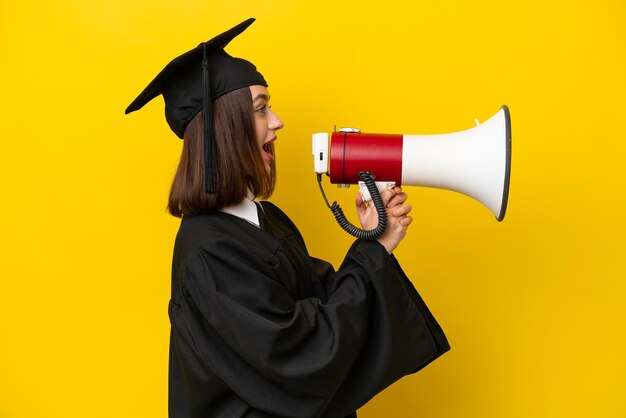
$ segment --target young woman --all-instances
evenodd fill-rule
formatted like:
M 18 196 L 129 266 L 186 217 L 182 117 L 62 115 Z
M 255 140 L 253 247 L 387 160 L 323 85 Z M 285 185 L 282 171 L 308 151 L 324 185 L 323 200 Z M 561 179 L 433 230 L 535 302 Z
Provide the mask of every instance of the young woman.
M 183 219 L 176 239 L 172 271 L 172 290 L 169 308 L 171 327 L 169 391 L 169 417 L 355 417 L 355 411 L 384 388 L 405 375 L 417 371 L 449 349 L 445 335 L 391 253 L 402 240 L 411 221 L 405 194 L 398 188 L 382 193 L 388 216 L 388 228 L 378 240 L 354 242 L 337 272 L 330 264 L 310 256 L 300 233 L 290 219 L 274 204 L 256 199 L 270 197 L 275 183 L 274 143 L 284 122 L 272 111 L 266 81 L 250 62 L 227 55 L 222 48 L 252 23 L 252 18 L 173 60 L 127 109 L 127 113 L 138 109 L 161 93 L 165 98 L 167 123 L 184 141 L 181 159 L 170 194 L 168 211 Z M 357 212 L 364 228 L 373 229 L 377 222 L 377 212 L 357 197 Z

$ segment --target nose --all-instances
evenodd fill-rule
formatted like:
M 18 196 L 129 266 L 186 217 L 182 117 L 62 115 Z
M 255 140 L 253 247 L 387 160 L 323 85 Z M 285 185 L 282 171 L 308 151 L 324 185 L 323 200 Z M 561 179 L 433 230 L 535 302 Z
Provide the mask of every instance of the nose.
M 271 112 L 271 116 L 270 120 L 269 127 L 272 130 L 278 130 L 283 128 L 284 124 L 277 114 L 272 111 Z

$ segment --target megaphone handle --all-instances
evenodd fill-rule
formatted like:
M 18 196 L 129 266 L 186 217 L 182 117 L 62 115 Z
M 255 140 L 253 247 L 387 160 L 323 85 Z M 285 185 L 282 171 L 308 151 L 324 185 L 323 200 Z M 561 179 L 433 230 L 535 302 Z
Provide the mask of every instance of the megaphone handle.
M 358 183 L 362 197 L 364 202 L 370 202 L 372 199 L 370 194 L 366 186 L 365 182 L 359 181 Z M 375 182 L 376 185 L 379 192 L 381 192 L 386 189 L 391 189 L 396 186 L 396 182 Z
M 360 229 L 349 222 L 345 216 L 342 210 L 336 201 L 329 205 L 321 185 L 321 175 L 318 175 L 318 182 L 323 196 L 341 228 L 358 239 L 371 240 L 375 239 L 382 235 L 386 228 L 387 216 L 386 209 L 375 181 L 375 176 L 368 172 L 359 172 L 359 175 L 363 181 L 371 197 L 378 214 L 378 223 L 377 227 L 371 230 Z

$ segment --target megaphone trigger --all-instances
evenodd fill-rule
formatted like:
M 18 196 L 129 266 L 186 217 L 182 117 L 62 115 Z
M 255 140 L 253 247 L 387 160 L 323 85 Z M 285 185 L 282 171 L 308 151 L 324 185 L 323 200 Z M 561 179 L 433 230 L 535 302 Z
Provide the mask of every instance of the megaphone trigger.
M 363 201 L 367 203 L 371 202 L 372 198 L 370 193 L 364 181 L 359 181 L 358 183 L 360 190 L 361 196 L 363 197 Z M 394 182 L 375 182 L 376 186 L 380 193 L 384 190 L 394 188 L 397 184 Z

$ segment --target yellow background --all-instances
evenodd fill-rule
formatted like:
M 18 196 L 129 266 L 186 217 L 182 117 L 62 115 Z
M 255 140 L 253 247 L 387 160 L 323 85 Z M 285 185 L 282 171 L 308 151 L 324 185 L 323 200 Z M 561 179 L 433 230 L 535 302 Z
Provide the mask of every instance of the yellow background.
M 427 134 L 459 131 L 489 118 L 505 103 L 511 110 L 513 133 L 513 166 L 508 216 L 499 224 L 483 206 L 460 194 L 407 186 L 416 219 L 396 255 L 447 333 L 453 350 L 419 373 L 401 380 L 361 409 L 360 417 L 626 417 L 626 291 L 624 199 L 624 98 L 626 94 L 626 5 L 622 0 L 584 1 L 491 0 L 477 1 L 380 2 L 316 0 L 296 2 L 143 0 L 109 1 L 36 0 L 0 2 L 0 115 L 2 128 L 0 214 L 0 418 L 69 417 L 166 418 L 169 274 L 172 245 L 179 221 L 165 214 L 165 201 L 182 144 L 166 126 L 161 97 L 130 117 L 122 112 L 167 61 L 250 16 L 259 20 L 227 50 L 254 62 L 269 81 L 274 109 L 286 123 L 278 139 L 279 184 L 273 199 L 302 229 L 311 252 L 338 265 L 351 239 L 337 227 L 319 195 L 312 170 L 310 135 L 336 126 L 357 126 L 368 132 Z M 326 184 L 329 194 L 349 209 L 356 189 L 339 190 Z

